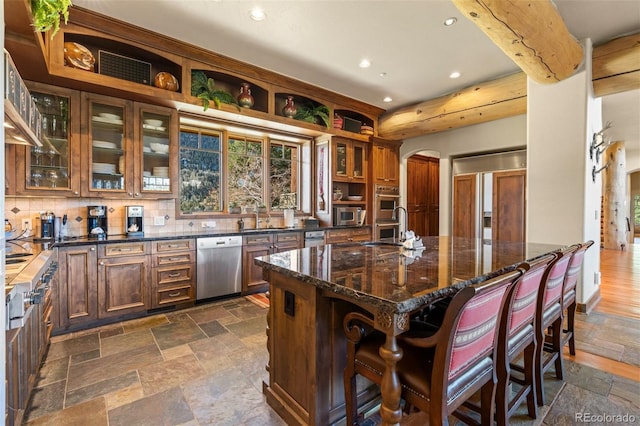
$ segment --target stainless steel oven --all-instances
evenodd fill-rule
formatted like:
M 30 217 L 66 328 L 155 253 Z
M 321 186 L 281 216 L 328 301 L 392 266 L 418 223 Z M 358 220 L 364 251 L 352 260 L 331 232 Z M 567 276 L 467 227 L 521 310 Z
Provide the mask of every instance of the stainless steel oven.
M 375 195 L 374 204 L 374 236 L 376 240 L 384 239 L 399 238 L 399 221 L 394 216 L 394 209 L 399 206 L 400 194 L 398 186 L 376 185 L 374 189 Z

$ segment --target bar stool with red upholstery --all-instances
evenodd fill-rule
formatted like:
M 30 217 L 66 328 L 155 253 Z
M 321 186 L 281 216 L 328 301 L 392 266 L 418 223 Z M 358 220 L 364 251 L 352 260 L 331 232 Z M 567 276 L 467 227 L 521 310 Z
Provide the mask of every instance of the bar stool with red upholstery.
M 518 268 L 524 271 L 523 275 L 517 280 L 507 293 L 500 323 L 496 368 L 497 375 L 496 398 L 496 420 L 499 425 L 507 425 L 509 418 L 525 398 L 527 399 L 528 416 L 535 419 L 537 415 L 537 410 L 535 386 L 535 350 L 538 343 L 535 330 L 537 300 L 542 281 L 546 270 L 558 256 L 554 254 L 542 257 L 534 262 L 521 264 Z M 516 383 L 519 387 L 512 398 L 509 387 L 510 383 Z M 523 367 L 511 364 L 523 354 Z M 517 378 L 511 370 L 520 371 Z
M 539 343 L 536 347 L 536 369 L 535 374 L 536 400 L 538 405 L 542 406 L 545 402 L 543 382 L 545 372 L 551 367 L 552 362 L 555 366 L 556 378 L 563 380 L 564 374 L 564 365 L 563 365 L 561 336 L 563 317 L 562 312 L 563 286 L 566 273 L 573 253 L 578 249 L 578 245 L 574 245 L 556 253 L 558 257 L 547 269 L 538 295 L 536 319 L 536 337 Z M 546 329 L 550 329 L 551 339 L 545 340 Z
M 454 410 L 480 389 L 481 395 L 481 412 L 482 424 L 492 423 L 494 411 L 496 342 L 499 321 L 505 295 L 509 287 L 522 273 L 519 269 L 462 289 L 453 298 L 447 308 L 440 328 L 433 332 L 426 330 L 410 330 L 398 337 L 398 343 L 402 350 L 403 356 L 396 366 L 401 386 L 401 397 L 410 405 L 429 414 L 430 425 L 448 425 L 448 416 L 453 414 L 465 421 L 469 420 Z M 385 364 L 378 351 L 385 341 L 385 335 L 376 331 L 366 334 L 374 327 L 370 317 L 354 312 L 346 315 L 343 322 L 348 341 L 347 346 L 347 363 L 344 374 L 347 425 L 357 425 L 357 403 L 356 374 L 362 375 L 380 386 Z

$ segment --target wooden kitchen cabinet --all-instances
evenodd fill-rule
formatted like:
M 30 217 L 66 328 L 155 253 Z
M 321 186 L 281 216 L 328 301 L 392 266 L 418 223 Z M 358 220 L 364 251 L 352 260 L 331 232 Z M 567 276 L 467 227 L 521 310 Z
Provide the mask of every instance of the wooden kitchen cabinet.
M 177 112 L 173 109 L 131 102 L 116 98 L 92 94 L 83 93 L 83 103 L 84 119 L 82 135 L 82 164 L 82 195 L 87 197 L 124 198 L 162 198 L 172 196 L 176 188 L 178 119 Z
M 351 242 L 356 242 L 371 241 L 371 232 L 370 228 L 366 227 L 360 228 L 353 228 L 331 229 L 327 230 L 325 236 L 325 240 L 326 244 L 331 244 Z
M 73 90 L 32 82 L 27 82 L 28 88 L 42 115 L 43 147 L 15 145 L 13 160 L 6 163 L 7 168 L 6 175 L 13 175 L 14 184 L 12 190 L 15 195 L 25 195 L 36 196 L 40 195 L 74 197 L 80 196 L 80 120 L 71 117 L 80 117 L 80 92 Z
M 382 185 L 399 186 L 399 152 L 400 144 L 388 143 L 383 143 L 379 141 L 375 141 L 372 147 L 373 175 L 373 183 Z
M 368 169 L 367 166 L 367 144 L 362 142 L 347 139 L 335 136 L 332 140 L 332 176 L 334 182 L 351 182 L 367 183 L 366 173 Z
M 195 302 L 196 292 L 195 283 L 196 262 L 195 239 L 180 239 L 178 240 L 164 240 L 152 242 L 152 272 L 151 295 L 151 307 L 156 308 L 164 306 L 189 303 Z
M 109 318 L 145 311 L 151 307 L 149 294 L 150 288 L 150 251 L 148 242 L 136 242 L 132 243 L 103 244 L 99 246 L 98 267 L 98 319 Z
M 254 264 L 254 258 L 280 252 L 301 248 L 303 247 L 303 242 L 302 233 L 298 232 L 291 232 L 287 233 L 265 234 L 257 234 L 243 237 L 243 265 L 242 294 L 249 294 L 268 290 L 269 283 L 263 279 L 261 267 Z
M 98 297 L 96 284 L 98 279 L 97 264 L 97 245 L 85 245 L 81 246 L 63 247 L 58 249 L 59 274 L 58 297 L 57 305 L 59 322 L 56 326 L 56 331 L 64 331 L 70 328 L 76 328 L 98 319 Z

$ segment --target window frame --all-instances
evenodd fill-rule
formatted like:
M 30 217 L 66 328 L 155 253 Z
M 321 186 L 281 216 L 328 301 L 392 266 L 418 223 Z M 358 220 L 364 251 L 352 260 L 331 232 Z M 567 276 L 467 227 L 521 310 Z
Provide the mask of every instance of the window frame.
M 232 125 L 224 122 L 186 115 L 180 115 L 179 134 L 184 130 L 193 132 L 216 133 L 220 135 L 221 153 L 221 186 L 220 191 L 222 210 L 214 212 L 193 212 L 185 213 L 181 211 L 181 184 L 180 179 L 181 165 L 178 158 L 178 192 L 175 196 L 176 219 L 234 218 L 251 216 L 255 214 L 251 206 L 240 206 L 249 207 L 249 211 L 242 210 L 241 213 L 231 213 L 229 203 L 229 155 L 228 144 L 231 139 L 242 139 L 255 142 L 260 141 L 262 145 L 262 197 L 268 213 L 274 216 L 284 215 L 282 209 L 271 210 L 271 146 L 272 142 L 280 145 L 297 147 L 298 156 L 297 165 L 298 180 L 296 202 L 297 206 L 295 210 L 304 214 L 311 214 L 312 203 L 313 173 L 313 154 L 314 138 L 300 134 L 286 133 L 280 133 L 271 129 L 261 129 L 257 130 L 251 126 L 244 127 L 240 123 Z M 180 150 L 180 140 L 178 140 L 178 150 Z M 305 188 L 309 193 L 305 195 Z

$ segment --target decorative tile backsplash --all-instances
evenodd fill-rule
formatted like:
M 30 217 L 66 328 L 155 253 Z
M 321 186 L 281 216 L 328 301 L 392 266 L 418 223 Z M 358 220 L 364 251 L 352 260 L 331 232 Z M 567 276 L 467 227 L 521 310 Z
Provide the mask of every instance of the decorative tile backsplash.
M 22 219 L 30 218 L 35 232 L 39 224 L 39 216 L 41 211 L 53 211 L 55 215 L 62 217 L 65 213 L 68 219 L 63 232 L 65 236 L 85 236 L 87 232 L 86 218 L 87 214 L 87 206 L 98 205 L 106 205 L 108 212 L 108 234 L 115 235 L 125 233 L 125 205 L 141 205 L 144 209 L 144 235 L 151 235 L 169 233 L 193 232 L 202 228 L 202 223 L 216 221 L 215 230 L 228 231 L 237 230 L 237 218 L 209 218 L 200 220 L 191 218 L 185 219 L 175 219 L 175 200 L 124 200 L 102 199 L 34 198 L 5 196 L 5 216 L 17 230 L 21 228 Z M 269 224 L 276 227 L 281 226 L 282 217 L 272 217 Z M 165 225 L 154 225 L 154 217 L 162 217 Z M 253 227 L 255 219 L 244 217 L 248 227 Z

